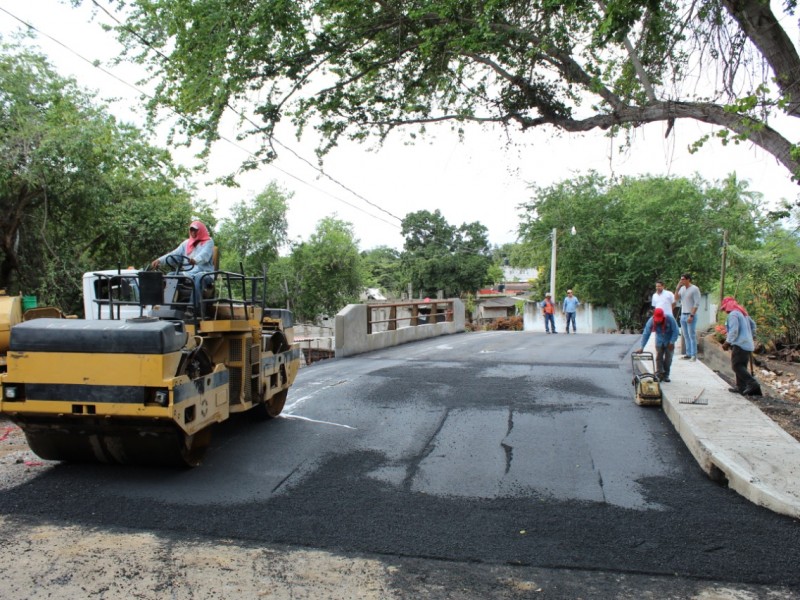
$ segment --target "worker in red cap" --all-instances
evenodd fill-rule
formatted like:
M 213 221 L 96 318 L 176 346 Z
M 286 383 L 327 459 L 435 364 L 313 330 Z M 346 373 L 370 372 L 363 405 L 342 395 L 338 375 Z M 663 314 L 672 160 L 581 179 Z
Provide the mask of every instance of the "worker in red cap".
M 755 347 L 754 336 L 756 329 L 756 325 L 743 306 L 739 305 L 733 297 L 725 297 L 721 303 L 721 307 L 728 315 L 726 326 L 726 338 L 722 349 L 731 350 L 731 367 L 735 375 L 736 386 L 728 389 L 729 391 L 745 395 L 762 396 L 760 384 L 747 369 L 752 353 Z
M 656 357 L 656 373 L 660 381 L 671 382 L 669 377 L 674 351 L 674 347 L 679 331 L 679 326 L 672 314 L 667 313 L 661 308 L 656 308 L 652 316 L 647 322 L 644 328 L 639 348 L 636 352 L 641 353 L 648 343 L 651 333 L 655 333 Z

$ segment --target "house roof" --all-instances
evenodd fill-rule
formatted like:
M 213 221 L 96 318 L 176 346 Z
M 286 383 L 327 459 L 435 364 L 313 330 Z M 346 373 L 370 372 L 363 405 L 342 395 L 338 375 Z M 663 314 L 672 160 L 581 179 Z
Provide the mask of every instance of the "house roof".
M 488 298 L 485 300 L 480 302 L 481 305 L 487 308 L 507 308 L 515 306 L 518 300 L 514 298 L 508 297 L 496 297 L 494 298 Z

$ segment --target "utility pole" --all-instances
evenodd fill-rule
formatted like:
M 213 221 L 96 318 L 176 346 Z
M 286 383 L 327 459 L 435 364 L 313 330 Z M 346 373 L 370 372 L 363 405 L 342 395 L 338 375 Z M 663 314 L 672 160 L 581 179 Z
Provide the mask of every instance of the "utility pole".
M 552 244 L 551 251 L 551 262 L 550 285 L 551 299 L 555 305 L 556 293 L 556 273 L 557 251 L 557 229 L 553 227 L 551 237 Z
M 728 231 L 723 229 L 722 254 L 721 272 L 720 291 L 720 303 L 725 296 L 725 286 L 726 264 L 727 251 L 728 239 Z

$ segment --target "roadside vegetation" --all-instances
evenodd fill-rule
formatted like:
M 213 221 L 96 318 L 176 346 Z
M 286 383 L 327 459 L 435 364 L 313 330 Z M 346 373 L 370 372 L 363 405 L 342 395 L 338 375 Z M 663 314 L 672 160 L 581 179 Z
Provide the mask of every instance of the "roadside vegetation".
M 131 266 L 141 268 L 185 238 L 187 224 L 195 217 L 206 222 L 220 250 L 220 267 L 225 270 L 268 275 L 268 302 L 293 310 L 299 319 L 311 321 L 322 315 L 333 315 L 350 302 L 357 302 L 364 287 L 375 287 L 397 294 L 411 286 L 415 294 L 435 296 L 438 290 L 457 296 L 487 284 L 492 263 L 486 228 L 478 223 L 451 226 L 438 211 L 409 214 L 402 223 L 407 247 L 401 252 L 386 247 L 361 252 L 351 224 L 332 215 L 321 220 L 308 240 L 288 240 L 287 209 L 293 193 L 270 182 L 255 197 L 242 199 L 231 208 L 229 216 L 218 218 L 214 206 L 201 200 L 189 182 L 189 173 L 172 162 L 170 152 L 149 143 L 149 132 L 115 120 L 107 107 L 72 80 L 60 76 L 42 55 L 5 43 L 0 49 L 0 290 L 36 296 L 40 304 L 59 306 L 67 313 L 81 314 L 81 273 L 93 270 Z
M 774 212 L 765 209 L 762 196 L 732 175 L 720 182 L 709 183 L 698 177 L 692 179 L 649 176 L 611 180 L 590 172 L 545 188 L 533 187 L 533 199 L 522 207 L 519 244 L 507 250 L 512 264 L 537 266 L 540 274 L 532 295 L 541 299 L 549 283 L 552 229 L 557 229 L 557 298 L 561 298 L 570 287 L 582 301 L 612 307 L 620 328 L 638 330 L 646 319 L 655 280 L 662 279 L 667 289 L 674 290 L 681 273 L 691 272 L 695 283 L 718 303 L 725 259 L 724 295 L 733 295 L 750 310 L 758 325 L 758 338 L 764 344 L 793 345 L 800 343 L 800 238 L 798 227 L 799 208 L 786 204 Z
M 210 220 L 210 212 L 203 205 L 193 206 L 185 172 L 172 163 L 169 152 L 150 145 L 142 131 L 117 121 L 89 92 L 79 88 L 75 81 L 59 76 L 42 56 L 4 44 L 0 48 L 0 244 L 0 288 L 37 295 L 42 303 L 57 305 L 71 312 L 80 306 L 81 274 L 87 270 L 142 264 L 161 254 L 165 247 L 175 247 L 182 238 L 193 211 Z
M 142 266 L 183 239 L 187 223 L 195 216 L 208 224 L 221 250 L 222 269 L 268 274 L 270 304 L 291 308 L 302 321 L 333 314 L 358 298 L 365 287 L 375 287 L 396 298 L 410 289 L 415 297 L 458 296 L 471 306 L 476 289 L 501 281 L 503 265 L 538 268 L 540 275 L 531 295 L 541 298 L 549 278 L 552 229 L 558 230 L 558 298 L 570 286 L 583 301 L 611 306 L 622 328 L 637 328 L 643 322 L 655 278 L 662 278 L 671 290 L 682 271 L 691 271 L 703 291 L 719 293 L 723 254 L 727 257 L 725 290 L 750 308 L 759 325 L 760 341 L 778 346 L 800 343 L 800 253 L 797 206 L 786 203 L 779 211 L 767 212 L 762 197 L 732 174 L 723 181 L 651 176 L 611 179 L 589 172 L 547 187 L 531 187 L 531 200 L 521 206 L 517 216 L 519 243 L 492 248 L 482 223 L 449 224 L 439 210 L 408 213 L 402 221 L 403 250 L 384 247 L 361 250 L 351 224 L 332 215 L 321 220 L 308 240 L 288 240 L 287 210 L 293 194 L 270 181 L 255 197 L 241 199 L 225 218 L 218 218 L 213 205 L 199 199 L 186 171 L 173 163 L 168 150 L 150 144 L 149 132 L 118 121 L 100 101 L 73 81 L 58 75 L 43 56 L 6 43 L 0 53 L 0 289 L 38 296 L 40 303 L 60 306 L 67 312 L 80 313 L 81 273 L 99 268 Z

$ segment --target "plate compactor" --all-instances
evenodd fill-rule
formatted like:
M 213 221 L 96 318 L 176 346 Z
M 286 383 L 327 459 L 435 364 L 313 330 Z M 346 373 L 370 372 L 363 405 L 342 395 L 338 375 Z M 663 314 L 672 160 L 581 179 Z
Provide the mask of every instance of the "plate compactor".
M 637 405 L 644 406 L 660 406 L 662 402 L 662 395 L 659 381 L 656 371 L 654 357 L 652 353 L 644 352 L 631 354 L 631 358 L 633 375 L 634 399 Z

